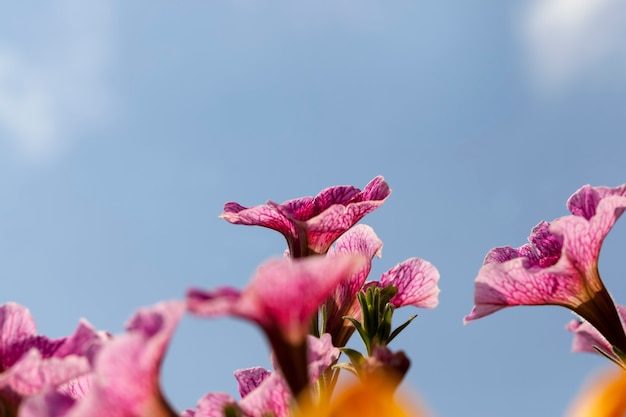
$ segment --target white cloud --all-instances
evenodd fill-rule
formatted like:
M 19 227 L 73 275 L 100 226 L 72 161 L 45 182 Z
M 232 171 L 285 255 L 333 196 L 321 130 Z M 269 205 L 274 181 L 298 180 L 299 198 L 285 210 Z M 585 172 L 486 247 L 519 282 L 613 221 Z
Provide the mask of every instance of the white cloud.
M 626 12 L 626 3 L 622 0 L 537 0 L 530 2 L 522 23 L 522 34 L 528 56 L 531 75 L 540 87 L 559 90 L 581 81 L 585 82 L 602 83 L 626 80 Z
M 110 5 L 107 0 L 96 0 L 88 2 L 77 0 L 64 0 L 33 15 L 32 8 L 28 14 L 28 28 L 21 25 L 16 28 L 11 42 L 0 42 L 0 141 L 7 142 L 23 156 L 36 159 L 48 159 L 60 153 L 72 142 L 110 117 L 111 99 L 106 77 L 111 63 L 111 26 Z M 10 10 L 0 22 L 11 17 Z

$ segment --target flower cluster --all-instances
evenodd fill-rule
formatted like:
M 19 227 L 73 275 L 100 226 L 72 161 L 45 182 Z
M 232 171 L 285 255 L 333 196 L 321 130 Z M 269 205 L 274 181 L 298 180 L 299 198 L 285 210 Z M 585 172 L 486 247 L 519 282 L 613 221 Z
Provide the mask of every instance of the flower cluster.
M 0 417 L 314 417 L 425 416 L 424 410 L 396 393 L 411 364 L 406 352 L 390 349 L 390 344 L 417 316 L 394 328 L 392 321 L 395 310 L 407 306 L 433 309 L 438 303 L 438 271 L 431 263 L 413 257 L 395 265 L 377 279 L 370 279 L 373 258 L 381 256 L 382 242 L 370 226 L 358 223 L 364 216 L 381 206 L 392 192 L 382 177 L 376 177 L 361 190 L 351 186 L 327 187 L 316 196 L 251 207 L 232 202 L 226 203 L 221 217 L 231 223 L 266 227 L 282 233 L 286 240 L 286 256 L 279 256 L 260 265 L 246 288 L 189 289 L 184 300 L 165 301 L 135 312 L 120 335 L 95 330 L 87 321 L 81 320 L 73 335 L 55 340 L 37 334 L 33 318 L 25 307 L 9 302 L 0 307 Z M 600 353 L 621 367 L 620 372 L 600 378 L 571 408 L 570 416 L 621 415 L 626 411 L 626 372 L 626 307 L 615 304 L 599 275 L 598 260 L 603 240 L 626 208 L 626 184 L 616 188 L 582 186 L 566 203 L 571 214 L 534 227 L 525 246 L 493 248 L 487 255 L 475 281 L 475 305 L 465 322 L 476 320 L 509 306 L 550 304 L 564 306 L 578 315 L 566 328 L 574 333 L 573 350 Z M 264 334 L 271 349 L 272 370 L 256 367 L 234 371 L 239 388 L 239 400 L 224 392 L 205 394 L 194 407 L 181 412 L 174 410 L 160 390 L 160 367 L 179 321 L 186 312 L 205 318 L 230 316 L 253 322 Z M 363 352 L 346 347 L 354 333 L 363 340 Z M 340 372 L 348 371 L 355 376 L 340 380 Z M 346 380 L 356 381 L 342 389 Z
M 382 244 L 371 227 L 357 223 L 367 214 L 382 205 L 392 191 L 382 177 L 375 177 L 363 190 L 350 186 L 329 187 L 315 196 L 248 208 L 235 203 L 226 203 L 222 217 L 233 224 L 259 225 L 277 230 L 286 237 L 288 257 L 272 259 L 259 266 L 249 285 L 242 290 L 226 287 L 211 290 L 189 289 L 185 300 L 166 301 L 137 311 L 127 324 L 125 333 L 117 335 L 95 330 L 87 321 L 81 321 L 73 336 L 53 340 L 37 334 L 34 322 L 27 308 L 9 302 L 0 307 L 0 415 L 10 417 L 200 417 L 231 416 L 246 417 L 330 415 L 346 407 L 346 401 L 332 396 L 341 369 L 347 369 L 359 376 L 360 382 L 343 395 L 364 396 L 377 407 L 370 409 L 393 415 L 409 415 L 410 409 L 393 398 L 393 392 L 409 367 L 409 360 L 403 352 L 392 352 L 387 345 L 409 322 L 392 330 L 392 315 L 396 308 L 408 305 L 431 308 L 437 305 L 439 274 L 431 264 L 418 258 L 412 258 L 395 266 L 377 280 L 367 281 L 373 257 L 380 256 Z M 234 371 L 241 399 L 237 400 L 225 393 L 207 393 L 193 409 L 177 412 L 170 405 L 160 389 L 159 373 L 167 348 L 179 321 L 185 312 L 207 318 L 229 315 L 253 322 L 263 331 L 271 348 L 274 370 L 259 367 Z M 356 329 L 365 343 L 366 354 L 346 349 L 345 345 Z M 350 362 L 338 362 L 344 351 Z

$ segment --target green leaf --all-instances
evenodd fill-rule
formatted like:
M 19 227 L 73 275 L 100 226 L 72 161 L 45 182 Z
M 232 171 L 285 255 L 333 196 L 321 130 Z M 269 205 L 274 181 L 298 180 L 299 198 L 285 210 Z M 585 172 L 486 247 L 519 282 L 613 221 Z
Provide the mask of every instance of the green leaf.
M 371 343 L 369 336 L 365 331 L 362 325 L 359 321 L 354 318 L 346 316 L 344 316 L 343 319 L 349 320 L 354 326 L 362 339 L 368 352 L 369 355 L 370 351 L 370 347 Z
M 391 334 L 387 339 L 386 343 L 388 344 L 389 343 L 403 330 L 417 317 L 417 315 L 413 315 L 415 316 L 410 317 L 406 322 L 394 330 Z

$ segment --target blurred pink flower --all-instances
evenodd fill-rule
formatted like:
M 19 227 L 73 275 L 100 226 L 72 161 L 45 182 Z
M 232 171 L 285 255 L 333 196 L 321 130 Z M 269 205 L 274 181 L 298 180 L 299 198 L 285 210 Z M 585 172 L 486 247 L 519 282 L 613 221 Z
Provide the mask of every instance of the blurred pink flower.
M 242 291 L 230 288 L 221 288 L 208 292 L 196 289 L 189 290 L 187 297 L 188 310 L 200 316 L 213 317 L 228 315 L 252 321 L 262 328 L 269 340 L 280 368 L 290 387 L 296 395 L 304 388 L 308 382 L 306 367 L 306 337 L 309 332 L 313 318 L 317 313 L 319 306 L 340 283 L 348 278 L 361 268 L 366 259 L 358 255 L 348 255 L 335 257 L 317 256 L 299 259 L 277 259 L 269 261 L 260 266 L 250 284 Z
M 127 332 L 107 342 L 95 356 L 93 370 L 89 381 L 90 389 L 84 397 L 76 399 L 66 393 L 50 391 L 26 399 L 20 409 L 19 417 L 173 417 L 177 415 L 166 402 L 159 387 L 159 372 L 168 344 L 185 309 L 184 303 L 174 301 L 160 303 L 153 307 L 139 310 L 131 319 L 127 325 Z
M 6 303 L 0 307 L 0 409 L 4 409 L 10 415 L 16 415 L 17 409 L 24 397 L 42 392 L 47 389 L 58 390 L 64 385 L 91 371 L 93 356 L 107 336 L 97 332 L 86 322 L 82 320 L 72 336 L 58 339 L 51 339 L 37 334 L 35 323 L 28 309 L 15 303 Z
M 276 417 L 288 417 L 293 397 L 279 370 L 271 372 L 261 367 L 236 370 L 235 375 L 239 385 L 239 392 L 242 399 L 238 402 L 225 393 L 209 393 L 199 401 L 195 410 L 187 410 L 182 417 L 211 417 L 224 416 L 224 407 L 229 406 L 237 409 L 242 417 L 263 417 L 269 415 Z M 324 370 L 336 361 L 339 356 L 339 350 L 332 346 L 330 334 L 325 334 L 318 338 L 311 336 L 307 336 L 309 383 L 315 383 Z
M 295 258 L 306 256 L 312 253 L 324 254 L 335 240 L 367 214 L 379 207 L 392 192 L 382 176 L 378 176 L 368 183 L 362 191 L 352 186 L 338 186 L 330 187 L 322 191 L 315 197 L 302 197 L 279 204 L 270 201 L 267 204 L 248 208 L 233 202 L 226 203 L 221 217 L 233 224 L 254 225 L 262 226 L 273 229 L 283 234 L 287 241 L 290 254 Z

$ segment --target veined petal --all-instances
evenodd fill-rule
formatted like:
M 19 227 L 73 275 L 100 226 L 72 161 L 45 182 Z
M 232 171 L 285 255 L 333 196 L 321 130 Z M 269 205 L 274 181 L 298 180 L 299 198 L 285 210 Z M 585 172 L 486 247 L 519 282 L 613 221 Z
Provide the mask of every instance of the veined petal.
M 574 336 L 572 346 L 572 352 L 581 352 L 598 353 L 596 349 L 597 348 L 601 350 L 608 356 L 613 358 L 619 362 L 621 360 L 613 353 L 611 345 L 601 333 L 587 321 L 580 319 L 576 319 L 569 322 L 565 329 L 574 333 Z M 626 323 L 626 306 L 615 306 L 623 323 Z
M 254 367 L 252 368 L 242 369 L 234 371 L 234 375 L 238 383 L 239 395 L 243 398 L 259 386 L 265 379 L 271 375 L 271 372 L 262 367 Z
M 585 301 L 584 285 L 578 274 L 577 270 L 567 262 L 561 262 L 555 266 L 544 269 L 529 266 L 527 258 L 516 258 L 500 264 L 492 263 L 484 265 L 481 269 L 475 283 L 475 306 L 470 314 L 464 318 L 465 323 L 477 319 L 509 306 L 555 304 L 571 306 L 579 305 Z
M 348 254 L 361 254 L 367 260 L 359 270 L 348 279 L 340 283 L 329 297 L 325 300 L 326 316 L 326 331 L 332 335 L 334 344 L 340 347 L 344 346 L 354 329 L 351 323 L 342 317 L 347 316 L 357 317 L 360 311 L 356 302 L 356 295 L 361 289 L 371 270 L 371 263 L 374 256 L 380 257 L 383 244 L 370 226 L 361 224 L 353 227 L 341 236 L 329 250 L 326 256 L 330 257 Z
M 318 253 L 325 253 L 333 242 L 340 236 L 354 225 L 366 215 L 381 206 L 392 191 L 383 178 L 379 176 L 370 181 L 363 191 L 351 195 L 354 190 L 351 189 L 350 198 L 346 198 L 345 187 L 333 187 L 319 194 L 325 201 L 320 206 L 324 209 L 315 211 L 320 213 L 306 220 L 306 226 L 309 248 Z M 331 194 L 334 198 L 323 198 Z M 344 197 L 339 199 L 337 195 Z
M 250 225 L 254 225 L 266 227 L 277 231 L 281 233 L 287 238 L 296 238 L 297 234 L 293 222 L 273 205 L 264 205 L 247 208 L 234 202 L 227 202 L 224 206 L 224 210 L 220 217 L 233 224 Z
M 563 236 L 563 255 L 568 258 L 571 265 L 585 274 L 585 285 L 591 294 L 600 290 L 603 286 L 597 274 L 592 274 L 597 268 L 597 263 L 601 247 L 605 237 L 626 208 L 626 197 L 618 196 L 608 196 L 601 200 L 597 206 L 595 214 L 590 220 L 574 215 L 560 218 L 553 222 L 549 228 L 552 233 Z M 589 280 L 590 275 L 598 278 L 596 280 Z
M 585 185 L 575 192 L 567 201 L 567 206 L 571 213 L 589 220 L 596 214 L 596 209 L 600 201 L 606 197 L 611 196 L 626 196 L 626 184 L 614 188 L 602 186 L 592 187 L 589 185 Z
M 464 322 L 480 318 L 507 306 L 549 304 L 560 305 L 570 308 L 589 321 L 608 338 L 621 347 L 626 343 L 626 338 L 612 301 L 601 281 L 597 269 L 597 261 L 603 240 L 626 207 L 625 186 L 615 188 L 586 186 L 577 191 L 567 202 L 574 215 L 562 217 L 549 224 L 543 221 L 534 228 L 529 239 L 530 243 L 519 248 L 496 248 L 488 254 L 475 282 L 475 306 Z
M 276 371 L 262 381 L 258 387 L 247 395 L 239 402 L 239 406 L 244 412 L 246 417 L 263 417 L 268 415 L 272 415 L 276 417 L 287 417 L 289 414 L 289 404 L 291 397 L 291 393 L 283 378 Z
M 379 286 L 384 287 L 391 285 L 396 286 L 399 292 L 389 301 L 396 307 L 411 305 L 422 308 L 433 308 L 437 306 L 438 302 L 438 295 L 440 291 L 437 284 L 439 279 L 439 272 L 430 262 L 417 258 L 411 258 L 393 267 L 393 268 L 382 275 L 379 282 Z
M 25 348 L 23 344 L 35 337 L 37 332 L 35 322 L 29 310 L 16 303 L 10 302 L 0 306 L 0 371 L 7 369 L 12 365 L 27 351 L 30 346 Z
M 340 354 L 340 350 L 333 346 L 331 335 L 326 333 L 317 338 L 309 335 L 307 338 L 309 381 L 312 383 L 316 382 L 321 374 L 330 366 L 336 362 Z
M 22 396 L 31 395 L 38 393 L 49 387 L 55 387 L 72 379 L 76 378 L 89 372 L 91 368 L 87 358 L 74 355 L 68 356 L 64 358 L 50 358 L 44 359 L 38 349 L 32 348 L 24 355 L 8 370 L 0 375 L 0 388 L 10 387 L 12 391 Z
M 368 183 L 362 191 L 352 186 L 335 186 L 324 189 L 315 197 L 304 197 L 286 201 L 280 204 L 269 202 L 265 205 L 253 207 L 246 207 L 234 202 L 227 202 L 221 217 L 233 224 L 256 225 L 270 228 L 278 231 L 286 237 L 291 256 L 296 257 L 325 253 L 334 241 L 367 214 L 382 205 L 391 192 L 389 187 L 382 177 L 378 176 Z

